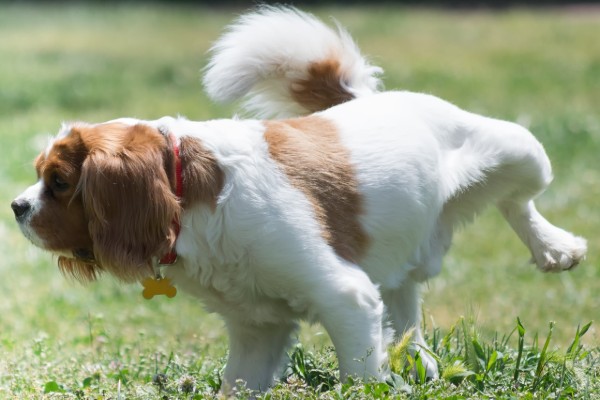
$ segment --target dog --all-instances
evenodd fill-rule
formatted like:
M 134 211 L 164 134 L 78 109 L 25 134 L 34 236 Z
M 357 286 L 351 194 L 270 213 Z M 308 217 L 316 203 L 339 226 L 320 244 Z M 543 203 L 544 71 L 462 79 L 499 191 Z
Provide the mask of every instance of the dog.
M 542 146 L 528 130 L 516 124 L 470 113 L 429 94 L 380 90 L 379 69 L 364 58 L 346 30 L 330 28 L 315 17 L 293 8 L 263 7 L 237 19 L 211 49 L 211 59 L 204 73 L 204 86 L 214 101 L 244 100 L 244 107 L 261 119 L 233 119 L 198 122 L 168 117 L 150 121 L 125 118 L 94 124 L 79 122 L 65 124 L 34 163 L 39 180 L 11 203 L 22 233 L 35 245 L 57 254 L 60 271 L 81 281 L 91 281 L 106 272 L 125 282 L 135 282 L 152 275 L 163 256 L 176 254 L 176 261 L 162 270 L 181 289 L 201 299 L 209 311 L 222 315 L 229 335 L 230 349 L 224 374 L 224 388 L 233 387 L 240 378 L 250 389 L 265 390 L 271 385 L 300 319 L 322 323 L 336 348 L 341 380 L 351 376 L 383 380 L 388 372 L 386 346 L 412 328 L 412 355 L 419 353 L 428 377 L 437 378 L 438 369 L 419 328 L 419 284 L 438 274 L 455 230 L 475 217 L 486 205 L 495 205 L 529 250 L 539 270 L 557 272 L 571 269 L 585 258 L 587 241 L 551 224 L 535 209 L 534 200 L 552 181 L 551 166 Z

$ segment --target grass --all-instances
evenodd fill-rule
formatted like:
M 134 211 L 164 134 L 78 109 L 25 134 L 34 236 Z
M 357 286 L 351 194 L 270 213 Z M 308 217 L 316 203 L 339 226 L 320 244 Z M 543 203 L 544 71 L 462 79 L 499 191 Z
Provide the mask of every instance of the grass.
M 600 398 L 600 353 L 598 327 L 586 323 L 597 318 L 600 307 L 600 261 L 595 250 L 599 248 L 600 146 L 600 48 L 597 41 L 600 13 L 515 10 L 499 13 L 477 12 L 458 13 L 383 7 L 317 9 L 321 16 L 333 15 L 351 30 L 365 53 L 385 69 L 386 87 L 433 93 L 470 110 L 520 122 L 528 126 L 544 144 L 555 167 L 555 182 L 537 203 L 550 220 L 589 239 L 589 259 L 572 273 L 543 275 L 527 263 L 527 251 L 493 209 L 458 234 L 441 275 L 426 285 L 423 315 L 429 342 L 440 361 L 442 379 L 429 383 L 407 371 L 413 366 L 419 371 L 419 360 L 409 358 L 400 343 L 392 352 L 395 373 L 389 383 L 338 382 L 335 371 L 336 360 L 329 341 L 320 326 L 304 326 L 298 336 L 303 345 L 290 350 L 290 365 L 282 382 L 266 398 Z M 235 12 L 161 5 L 50 6 L 20 4 L 0 6 L 0 181 L 0 250 L 4 256 L 0 264 L 0 398 L 200 398 L 214 395 L 228 348 L 222 324 L 217 316 L 205 314 L 198 302 L 182 293 L 174 299 L 143 300 L 140 286 L 120 286 L 109 278 L 85 287 L 63 280 L 50 256 L 31 247 L 19 233 L 7 204 L 35 178 L 30 162 L 63 120 L 101 121 L 121 116 L 148 118 L 180 114 L 196 120 L 230 116 L 236 108 L 214 105 L 205 98 L 199 84 L 199 69 L 206 63 L 205 51 Z

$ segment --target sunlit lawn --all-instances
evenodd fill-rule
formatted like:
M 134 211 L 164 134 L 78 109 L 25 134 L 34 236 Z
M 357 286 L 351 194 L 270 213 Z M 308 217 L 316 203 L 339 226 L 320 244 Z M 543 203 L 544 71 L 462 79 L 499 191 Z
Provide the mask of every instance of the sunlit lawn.
M 178 371 L 174 376 L 217 377 L 227 350 L 222 322 L 215 316 L 206 314 L 198 302 L 182 293 L 174 299 L 143 300 L 138 286 L 120 286 L 108 277 L 86 287 L 63 280 L 50 256 L 32 248 L 18 232 L 8 203 L 35 178 L 30 162 L 64 120 L 102 121 L 122 116 L 149 118 L 180 114 L 196 120 L 231 116 L 236 108 L 211 104 L 202 93 L 199 79 L 209 45 L 238 11 L 166 6 L 105 6 L 0 6 L 0 194 L 0 294 L 0 398 L 37 398 L 48 382 L 116 399 L 118 381 L 129 398 L 154 397 L 157 386 L 150 383 L 154 374 Z M 600 12 L 516 11 L 501 12 L 448 12 L 374 7 L 314 9 L 322 17 L 333 16 L 348 27 L 371 60 L 385 69 L 385 87 L 432 93 L 473 111 L 520 122 L 529 127 L 544 144 L 555 168 L 555 182 L 539 200 L 538 208 L 554 223 L 588 238 L 589 259 L 574 272 L 545 276 L 528 264 L 529 254 L 497 212 L 489 210 L 457 236 L 441 276 L 427 283 L 423 313 L 428 329 L 437 328 L 444 334 L 463 316 L 473 319 L 483 338 L 491 339 L 494 332 L 509 335 L 519 315 L 531 338 L 536 331 L 545 337 L 549 321 L 556 321 L 551 347 L 566 348 L 578 327 L 600 316 L 600 214 L 598 210 L 600 191 Z M 329 342 L 320 327 L 304 327 L 300 336 L 306 348 L 318 350 Z M 594 325 L 583 339 L 587 346 L 597 349 L 600 337 Z

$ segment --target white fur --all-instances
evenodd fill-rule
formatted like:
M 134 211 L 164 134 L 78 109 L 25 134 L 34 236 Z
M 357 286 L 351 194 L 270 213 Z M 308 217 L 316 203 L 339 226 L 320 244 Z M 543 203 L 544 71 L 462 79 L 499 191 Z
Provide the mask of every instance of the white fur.
M 30 207 L 30 211 L 28 212 L 19 219 L 19 226 L 24 236 L 37 246 L 43 248 L 45 244 L 43 240 L 37 234 L 31 226 L 31 220 L 41 209 L 43 204 L 41 199 L 43 194 L 44 188 L 44 183 L 40 180 L 35 184 L 30 186 L 13 201 L 16 203 L 27 203 Z
M 211 99 L 218 101 L 234 101 L 246 94 L 245 108 L 260 117 L 284 117 L 304 114 L 308 111 L 301 105 L 293 101 L 289 89 L 295 80 L 307 78 L 308 67 L 311 63 L 325 60 L 333 57 L 340 62 L 341 72 L 341 84 L 356 97 L 375 92 L 380 83 L 376 76 L 382 72 L 381 68 L 370 65 L 364 58 L 348 33 L 339 24 L 336 32 L 311 15 L 292 8 L 262 7 L 258 12 L 247 14 L 239 18 L 213 46 L 211 50 L 213 55 L 204 76 L 204 86 Z

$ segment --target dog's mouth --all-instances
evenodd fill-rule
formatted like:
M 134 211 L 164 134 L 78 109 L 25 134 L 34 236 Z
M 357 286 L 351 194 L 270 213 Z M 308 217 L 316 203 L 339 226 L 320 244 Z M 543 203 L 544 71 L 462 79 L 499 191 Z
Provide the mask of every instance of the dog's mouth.
M 97 264 L 93 251 L 93 250 L 85 248 L 77 248 L 79 249 L 74 249 L 72 253 L 74 258 L 79 261 L 81 261 L 88 264 Z

